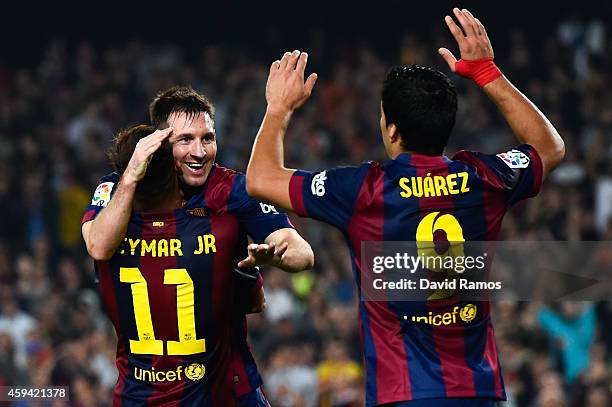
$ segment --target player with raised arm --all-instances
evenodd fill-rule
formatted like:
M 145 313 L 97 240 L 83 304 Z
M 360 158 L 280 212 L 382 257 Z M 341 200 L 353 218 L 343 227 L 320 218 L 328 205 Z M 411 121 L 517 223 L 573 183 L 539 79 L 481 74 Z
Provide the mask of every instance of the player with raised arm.
M 354 167 L 342 167 L 316 172 L 289 169 L 284 166 L 283 152 L 284 138 L 292 113 L 309 98 L 316 80 L 316 74 L 303 78 L 308 55 L 298 51 L 287 53 L 271 66 L 266 89 L 267 110 L 254 145 L 247 172 L 247 191 L 254 197 L 333 225 L 343 231 L 350 250 L 358 288 L 361 294 L 362 241 L 432 241 L 438 231 L 462 241 L 498 240 L 503 215 L 512 204 L 538 194 L 543 178 L 563 159 L 565 148 L 562 139 L 546 117 L 504 77 L 494 63 L 492 47 L 483 25 L 466 10 L 453 9 L 460 26 L 449 16 L 444 19 L 459 46 L 461 58 L 458 62 L 448 49 L 439 49 L 440 54 L 454 72 L 474 80 L 496 104 L 521 144 L 508 152 L 492 155 L 462 150 L 450 159 L 443 154 L 455 121 L 458 95 L 446 75 L 433 69 L 416 65 L 392 67 L 385 80 L 382 89 L 380 127 L 384 145 L 390 160 L 383 165 L 371 162 Z M 472 302 L 469 318 L 438 324 L 414 321 L 411 316 L 446 313 L 456 306 L 469 306 L 452 300 L 438 301 L 361 301 L 359 305 L 360 326 L 365 357 L 367 406 L 491 406 L 505 397 L 488 302 Z M 439 185 L 425 193 L 421 184 L 427 176 L 439 180 Z

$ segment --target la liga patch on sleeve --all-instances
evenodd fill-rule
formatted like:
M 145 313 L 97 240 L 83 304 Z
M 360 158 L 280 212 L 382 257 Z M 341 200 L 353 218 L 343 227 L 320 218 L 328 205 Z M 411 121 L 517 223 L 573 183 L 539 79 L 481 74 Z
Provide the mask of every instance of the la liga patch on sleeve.
M 516 149 L 512 149 L 512 150 L 502 153 L 495 155 L 498 157 L 509 167 L 514 169 L 519 168 L 527 168 L 531 159 L 524 153 Z
M 107 206 L 110 200 L 111 196 L 111 192 L 115 184 L 116 183 L 110 182 L 105 182 L 100 184 L 99 184 L 94 193 L 91 204 L 92 205 L 103 207 Z

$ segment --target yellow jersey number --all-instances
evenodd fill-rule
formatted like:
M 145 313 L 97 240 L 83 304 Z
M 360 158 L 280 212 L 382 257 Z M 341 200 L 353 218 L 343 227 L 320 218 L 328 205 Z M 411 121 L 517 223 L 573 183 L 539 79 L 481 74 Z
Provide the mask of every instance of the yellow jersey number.
M 177 292 L 177 314 L 179 341 L 166 341 L 167 355 L 188 355 L 206 352 L 205 339 L 196 339 L 194 303 L 194 287 L 193 282 L 186 269 L 164 269 L 164 284 L 175 285 Z M 120 282 L 131 284 L 131 289 L 138 340 L 129 340 L 131 353 L 138 354 L 164 355 L 164 341 L 156 339 L 153 327 L 147 283 L 144 277 L 138 268 L 122 268 L 120 270 Z
M 432 212 L 425 216 L 418 225 L 416 233 L 416 242 L 418 255 L 425 260 L 429 270 L 436 272 L 445 272 L 448 278 L 454 278 L 457 273 L 452 269 L 446 269 L 440 266 L 443 262 L 443 258 L 448 256 L 457 257 L 464 256 L 464 240 L 463 230 L 456 217 L 450 214 L 440 214 L 440 212 Z M 437 253 L 434 241 L 434 233 L 438 230 L 445 231 L 447 239 L 450 244 L 447 250 L 443 253 Z M 439 300 L 449 298 L 453 295 L 454 290 L 450 289 L 438 289 L 428 297 L 428 300 Z

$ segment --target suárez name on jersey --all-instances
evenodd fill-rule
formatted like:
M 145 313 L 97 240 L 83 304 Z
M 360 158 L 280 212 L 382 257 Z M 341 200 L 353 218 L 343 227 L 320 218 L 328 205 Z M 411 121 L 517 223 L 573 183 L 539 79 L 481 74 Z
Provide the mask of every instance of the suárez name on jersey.
M 119 254 L 144 257 L 170 257 L 183 256 L 182 244 L 181 240 L 176 238 L 164 239 L 165 238 L 146 240 L 125 237 L 119 249 Z M 216 253 L 215 238 L 214 234 L 205 234 L 196 237 L 197 243 L 196 248 L 193 252 L 194 255 L 198 255 Z
M 416 198 L 451 195 L 469 192 L 470 190 L 468 183 L 469 174 L 466 172 L 460 172 L 441 176 L 437 175 L 433 176 L 429 173 L 424 177 L 402 177 L 399 181 L 399 185 L 402 190 L 399 195 L 403 198 L 407 198 L 416 197 Z

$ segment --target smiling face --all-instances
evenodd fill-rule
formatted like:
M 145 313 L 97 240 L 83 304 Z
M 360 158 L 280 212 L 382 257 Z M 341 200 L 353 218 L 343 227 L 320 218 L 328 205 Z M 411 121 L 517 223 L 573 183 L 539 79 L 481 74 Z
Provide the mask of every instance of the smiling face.
M 174 131 L 170 138 L 176 167 L 178 171 L 180 179 L 187 185 L 194 187 L 203 186 L 215 161 L 217 149 L 216 139 L 213 120 L 208 113 L 200 112 L 196 117 L 183 112 L 171 113 L 167 121 L 169 125 L 173 127 Z

